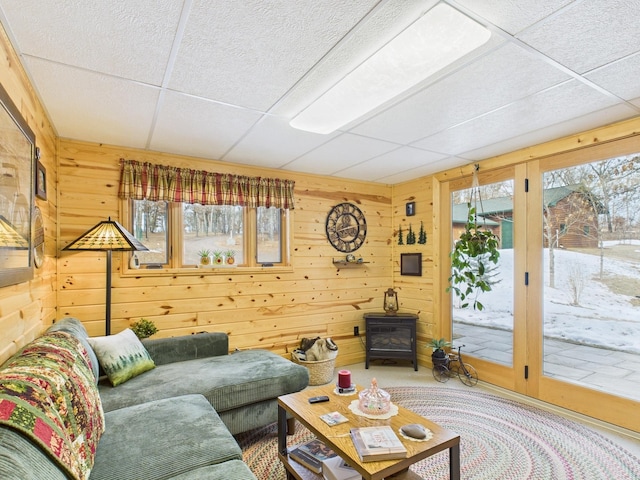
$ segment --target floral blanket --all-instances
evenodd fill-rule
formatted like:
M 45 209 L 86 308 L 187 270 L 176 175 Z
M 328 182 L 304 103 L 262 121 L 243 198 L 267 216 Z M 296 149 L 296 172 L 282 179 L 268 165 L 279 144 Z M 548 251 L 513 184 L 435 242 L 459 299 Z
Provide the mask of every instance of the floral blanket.
M 104 414 L 87 352 L 76 338 L 65 332 L 53 332 L 44 335 L 24 347 L 19 353 L 8 360 L 0 371 L 0 423 L 20 431 L 46 451 L 64 470 L 74 478 L 80 480 L 88 479 L 92 467 L 97 446 L 104 429 Z

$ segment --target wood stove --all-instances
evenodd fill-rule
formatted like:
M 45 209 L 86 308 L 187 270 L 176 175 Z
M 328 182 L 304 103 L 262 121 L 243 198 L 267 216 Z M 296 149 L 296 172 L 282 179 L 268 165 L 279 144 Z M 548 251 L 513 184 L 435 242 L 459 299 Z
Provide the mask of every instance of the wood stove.
M 404 359 L 412 361 L 415 371 L 418 370 L 416 343 L 416 322 L 418 315 L 405 313 L 401 313 L 391 316 L 384 313 L 368 313 L 364 315 L 366 330 L 366 351 L 365 368 L 369 369 L 369 361 L 375 359 Z

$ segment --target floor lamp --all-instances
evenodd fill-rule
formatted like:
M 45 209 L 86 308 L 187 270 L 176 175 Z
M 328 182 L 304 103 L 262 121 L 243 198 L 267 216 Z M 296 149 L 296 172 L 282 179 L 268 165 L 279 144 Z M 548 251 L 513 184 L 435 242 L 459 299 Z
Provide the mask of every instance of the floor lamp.
M 106 278 L 106 310 L 105 327 L 106 335 L 110 335 L 111 325 L 111 269 L 112 251 L 148 251 L 148 249 L 120 224 L 116 221 L 112 221 L 109 216 L 108 221 L 103 221 L 92 228 L 64 248 L 62 250 L 74 251 L 107 251 Z

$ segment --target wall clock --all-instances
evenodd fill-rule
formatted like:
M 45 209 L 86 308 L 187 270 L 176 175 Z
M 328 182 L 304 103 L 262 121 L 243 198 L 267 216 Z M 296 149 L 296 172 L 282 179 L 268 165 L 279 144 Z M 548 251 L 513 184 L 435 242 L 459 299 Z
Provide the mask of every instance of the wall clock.
M 45 252 L 44 229 L 42 214 L 39 208 L 35 206 L 33 216 L 33 259 L 35 267 L 39 268 L 43 265 Z
M 348 203 L 342 203 L 333 207 L 329 213 L 326 220 L 326 232 L 328 240 L 335 249 L 341 252 L 352 252 L 358 249 L 365 241 L 367 230 L 366 220 L 364 215 L 360 209 L 355 205 Z

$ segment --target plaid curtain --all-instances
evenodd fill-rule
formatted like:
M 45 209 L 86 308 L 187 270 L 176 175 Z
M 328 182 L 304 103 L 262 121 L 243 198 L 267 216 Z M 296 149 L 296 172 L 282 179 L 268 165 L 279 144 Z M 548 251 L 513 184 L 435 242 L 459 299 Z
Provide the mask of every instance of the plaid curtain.
M 119 197 L 125 199 L 195 203 L 206 205 L 233 205 L 251 207 L 274 207 L 284 209 L 294 209 L 294 181 L 274 178 L 251 177 L 229 174 L 224 174 L 159 165 L 133 160 L 120 159 L 121 173 L 119 191 Z

